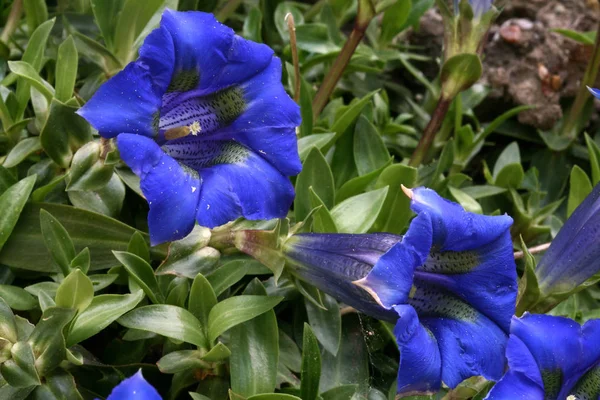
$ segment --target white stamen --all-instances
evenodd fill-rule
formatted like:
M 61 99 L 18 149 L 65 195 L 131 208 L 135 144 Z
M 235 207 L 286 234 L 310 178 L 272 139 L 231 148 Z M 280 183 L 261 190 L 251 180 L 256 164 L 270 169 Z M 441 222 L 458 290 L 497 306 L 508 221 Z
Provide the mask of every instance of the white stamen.
M 190 125 L 189 126 L 191 134 L 195 136 L 202 131 L 202 128 L 199 122 L 196 120 Z

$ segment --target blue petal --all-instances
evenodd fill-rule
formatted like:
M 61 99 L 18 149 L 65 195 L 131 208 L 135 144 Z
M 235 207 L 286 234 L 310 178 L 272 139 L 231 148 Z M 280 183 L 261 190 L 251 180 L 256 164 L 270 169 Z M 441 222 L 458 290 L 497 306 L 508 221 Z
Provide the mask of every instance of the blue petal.
M 494 0 L 469 0 L 469 2 L 473 9 L 475 17 L 479 17 L 491 9 L 493 1 Z
M 352 283 L 354 281 L 367 275 L 379 258 L 396 243 L 401 240 L 400 236 L 383 233 L 355 235 L 351 234 L 295 234 L 284 243 L 282 250 L 286 258 L 288 269 L 291 273 L 359 311 L 376 318 L 396 323 L 397 315 L 393 310 L 387 310 L 378 305 L 368 293 Z
M 588 89 L 592 95 L 593 95 L 597 98 L 600 99 L 600 89 L 596 88 L 594 88 L 588 87 Z
M 438 343 L 442 360 L 442 379 L 449 387 L 453 388 L 469 377 L 481 375 L 489 380 L 499 380 L 503 373 L 505 361 L 504 355 L 508 336 L 498 325 L 474 308 L 443 288 L 430 285 L 415 279 L 415 290 L 413 296 L 409 302 L 416 310 L 423 325 L 433 333 Z
M 518 289 L 517 282 L 516 266 L 514 260 L 512 242 L 509 230 L 505 229 L 503 234 L 491 242 L 471 251 L 457 252 L 440 252 L 432 251 L 424 265 L 415 271 L 415 276 L 423 281 L 438 285 L 450 291 L 493 321 L 507 333 L 509 332 L 511 319 L 515 312 L 515 307 Z
M 237 140 L 253 150 L 267 160 L 285 175 L 290 176 L 298 174 L 302 168 L 298 153 L 295 128 L 300 125 L 301 121 L 299 106 L 289 97 L 281 83 L 281 63 L 279 59 L 273 57 L 269 65 L 261 73 L 239 86 L 243 90 L 246 103 L 246 108 L 241 116 L 218 132 L 219 137 L 226 139 L 231 138 Z
M 143 378 L 141 370 L 139 370 L 136 374 L 124 380 L 118 385 L 116 386 L 106 400 L 133 400 L 137 399 L 144 400 L 160 400 L 162 399 L 158 392 Z
M 167 29 L 163 25 L 153 31 L 147 36 L 139 50 L 139 61 L 148 67 L 152 79 L 155 86 L 155 90 L 158 96 L 162 96 L 167 90 L 171 82 L 173 76 L 175 64 L 175 51 L 172 38 Z
M 140 63 L 130 63 L 120 72 L 100 87 L 92 97 L 77 113 L 87 120 L 104 137 L 111 138 L 123 132 L 134 133 L 151 137 L 157 133 L 157 114 L 161 104 L 160 96 L 156 93 L 149 70 L 146 66 Z
M 579 206 L 563 226 L 549 248 L 535 268 L 541 292 L 546 295 L 559 292 L 567 292 L 573 289 L 600 271 L 600 246 L 596 245 L 600 237 L 600 185 L 597 185 L 594 189 Z
M 117 139 L 117 144 L 123 160 L 141 180 L 141 188 L 150 206 L 148 221 L 150 236 L 152 245 L 179 239 L 185 237 L 193 228 L 197 211 L 201 186 L 198 176 L 183 169 L 174 159 L 169 156 L 152 140 L 139 135 L 129 134 L 121 134 Z
M 265 160 L 245 148 L 245 155 L 235 154 L 235 162 L 217 164 L 200 170 L 203 184 L 201 192 L 197 219 L 200 225 L 212 228 L 241 217 L 252 220 L 282 218 L 286 216 L 294 197 L 294 188 L 290 181 Z M 229 155 L 223 155 L 222 159 L 227 159 Z
M 511 334 L 508 341 L 506 352 L 510 369 L 492 389 L 486 398 L 490 400 L 510 400 L 514 399 L 533 400 L 544 400 L 545 394 L 544 394 L 542 378 L 536 361 L 526 345 L 516 336 Z
M 476 214 L 465 211 L 463 207 L 458 204 L 442 198 L 433 190 L 421 187 L 412 190 L 413 195 L 411 203 L 412 210 L 419 214 L 426 211 L 431 217 L 433 229 L 433 244 L 441 251 L 462 251 L 476 249 L 493 241 L 506 232 L 512 224 L 512 218 L 506 215 L 500 216 L 488 216 Z
M 273 56 L 273 50 L 266 45 L 252 42 L 235 35 L 233 30 L 217 21 L 212 14 L 200 12 L 179 12 L 171 10 L 165 10 L 160 24 L 171 34 L 175 51 L 175 77 L 178 72 L 187 71 L 197 71 L 200 77 L 198 89 L 198 95 L 205 95 L 245 81 L 265 68 L 270 62 Z
M 442 360 L 436 338 L 420 324 L 416 313 L 413 307 L 404 305 L 394 307 L 399 316 L 394 332 L 400 352 L 400 363 L 398 371 L 398 393 L 405 395 L 428 394 L 435 394 L 441 388 Z
M 579 358 L 579 364 L 577 368 L 572 370 L 570 375 L 566 377 L 561 395 L 565 397 L 571 394 L 575 387 L 582 382 L 584 375 L 588 373 L 591 369 L 600 367 L 600 319 L 586 321 L 581 330 L 581 355 Z M 600 393 L 600 384 L 596 388 L 596 398 Z M 582 394 L 578 398 L 585 398 Z M 583 391 L 584 389 L 580 387 L 579 389 Z
M 431 247 L 432 231 L 431 219 L 428 213 L 421 213 L 412 220 L 407 233 L 402 240 L 381 257 L 372 270 L 365 278 L 356 281 L 355 284 L 369 292 L 382 307 L 389 309 L 396 305 L 405 303 L 408 298 L 412 286 L 414 270 L 419 266 L 423 265 L 428 256 Z

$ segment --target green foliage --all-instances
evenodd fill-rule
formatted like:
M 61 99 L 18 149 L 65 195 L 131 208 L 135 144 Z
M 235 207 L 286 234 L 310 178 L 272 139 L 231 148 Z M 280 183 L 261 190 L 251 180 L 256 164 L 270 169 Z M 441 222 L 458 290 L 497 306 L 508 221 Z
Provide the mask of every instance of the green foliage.
M 483 72 L 481 58 L 473 52 L 444 56 L 407 42 L 409 27 L 418 31 L 420 19 L 436 0 L 361 0 L 361 23 L 371 21 L 321 114 L 313 111 L 315 96 L 344 47 L 357 15 L 359 0 L 292 1 L 104 0 L 56 1 L 22 0 L 23 13 L 8 21 L 11 1 L 3 1 L 0 76 L 0 399 L 104 399 L 117 382 L 141 368 L 165 399 L 308 400 L 393 399 L 399 357 L 391 325 L 355 313 L 334 298 L 289 275 L 279 250 L 282 240 L 296 232 L 359 233 L 386 232 L 403 235 L 413 214 L 402 187 L 428 186 L 473 212 L 489 215 L 507 213 L 515 220 L 511 232 L 515 249 L 525 253 L 517 262 L 520 278 L 519 314 L 526 311 L 550 312 L 583 321 L 599 317 L 598 275 L 573 291 L 542 300 L 534 272 L 537 256 L 526 249 L 552 240 L 564 222 L 600 180 L 600 132 L 589 101 L 577 121 L 577 137 L 567 140 L 554 131 L 538 133 L 516 121 L 518 115 L 532 106 L 497 105 L 486 100 L 491 90 L 477 83 Z M 303 120 L 298 129 L 298 152 L 304 168 L 293 180 L 296 196 L 287 218 L 280 221 L 238 221 L 213 231 L 197 226 L 186 238 L 151 248 L 147 231 L 148 206 L 137 178 L 121 161 L 113 141 L 101 138 L 77 112 L 104 82 L 137 57 L 138 50 L 166 7 L 213 12 L 239 34 L 272 47 L 285 66 L 283 80 L 289 93 L 297 99 Z M 411 167 L 408 162 L 431 119 L 439 96 L 450 102 L 422 164 Z M 482 398 L 489 387 L 467 381 L 452 393 L 442 390 L 435 399 L 447 395 L 454 399 Z M 284 16 L 294 16 L 300 76 L 296 76 L 289 29 Z M 585 45 L 594 44 L 594 34 L 557 29 L 560 34 Z M 254 261 L 242 251 L 255 253 Z

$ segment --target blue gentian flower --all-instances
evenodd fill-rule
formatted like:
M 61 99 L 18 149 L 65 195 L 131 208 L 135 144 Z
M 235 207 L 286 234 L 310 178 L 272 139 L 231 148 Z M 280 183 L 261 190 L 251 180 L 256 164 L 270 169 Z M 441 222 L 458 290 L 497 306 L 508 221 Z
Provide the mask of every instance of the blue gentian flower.
M 442 198 L 430 189 L 418 188 L 407 192 L 411 197 L 411 207 L 417 214 L 404 236 L 381 234 L 356 235 L 326 234 L 309 234 L 293 235 L 282 247 L 291 273 L 309 282 L 360 311 L 378 318 L 396 322 L 395 333 L 401 356 L 398 374 L 398 393 L 405 395 L 439 392 L 442 381 L 452 389 L 467 378 L 480 375 L 492 380 L 501 379 L 505 365 L 504 352 L 517 295 L 516 269 L 509 229 L 513 220 L 507 216 L 483 216 L 467 212 L 459 205 Z M 366 290 L 362 294 L 357 288 Z
M 513 317 L 506 353 L 508 359 L 509 369 L 502 379 L 493 387 L 487 398 L 491 400 L 510 400 L 517 399 L 540 400 L 596 400 L 600 398 L 600 320 L 591 320 L 581 326 L 573 320 L 561 317 L 525 313 L 522 318 Z
M 281 63 L 268 46 L 246 40 L 234 34 L 233 30 L 219 23 L 212 14 L 165 10 L 160 26 L 148 36 L 139 51 L 139 57 L 101 87 L 79 112 L 86 119 L 107 139 L 118 135 L 117 144 L 122 158 L 141 179 L 141 188 L 150 205 L 148 220 L 151 240 L 155 244 L 182 238 L 192 230 L 196 220 L 200 225 L 213 228 L 240 217 L 254 220 L 284 217 L 293 201 L 294 191 L 288 177 L 296 174 L 302 169 L 297 150 L 295 127 L 300 124 L 299 107 L 290 99 L 281 83 Z
M 597 243 L 600 239 L 600 185 L 597 185 L 573 213 L 563 226 L 536 267 L 535 272 L 542 297 L 556 294 L 570 292 L 600 271 L 600 247 Z
M 136 374 L 124 380 L 116 386 L 106 400 L 163 400 L 159 394 L 143 377 L 141 370 L 139 370 Z
M 484 14 L 492 8 L 493 0 L 469 0 L 469 3 L 473 9 L 474 14 L 477 18 Z M 454 0 L 455 13 L 458 13 L 460 0 Z

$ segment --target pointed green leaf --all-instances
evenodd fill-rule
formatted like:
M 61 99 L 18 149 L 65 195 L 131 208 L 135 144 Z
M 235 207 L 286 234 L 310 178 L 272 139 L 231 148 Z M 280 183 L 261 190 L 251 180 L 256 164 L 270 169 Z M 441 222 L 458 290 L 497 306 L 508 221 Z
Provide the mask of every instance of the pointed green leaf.
M 312 208 L 310 200 L 310 193 L 309 188 L 312 187 L 315 192 L 321 199 L 328 208 L 333 207 L 335 194 L 334 187 L 334 182 L 330 167 L 324 157 L 318 149 L 313 148 L 304 162 L 302 170 L 298 176 L 296 182 L 296 197 L 294 203 L 294 209 L 296 220 L 300 221 L 304 220 Z
M 69 275 L 71 262 L 76 255 L 73 243 L 68 233 L 61 223 L 47 211 L 43 209 L 40 212 L 40 223 L 43 239 L 47 249 L 51 255 L 53 260 L 60 269 L 64 276 Z
M 2 250 L 4 245 L 10 237 L 12 233 L 36 181 L 36 176 L 32 175 L 16 183 L 7 189 L 0 197 L 0 210 L 3 210 L 0 214 L 0 250 Z
M 56 81 L 55 85 L 56 91 L 55 95 L 58 100 L 62 102 L 67 102 L 73 95 L 73 91 L 75 84 L 77 74 L 78 60 L 78 55 L 74 40 L 72 36 L 70 36 L 59 46 L 56 67 Z
M 84 311 L 89 306 L 92 301 L 94 292 L 91 280 L 79 269 L 75 269 L 66 277 L 57 290 L 55 301 L 58 307 L 75 309 L 79 312 Z
M 302 400 L 318 400 L 319 386 L 321 371 L 321 354 L 317 339 L 309 325 L 304 323 L 303 342 L 301 380 L 300 392 Z
M 372 191 L 352 197 L 335 206 L 331 211 L 331 214 L 339 233 L 365 233 L 369 230 L 376 220 L 382 208 L 388 192 L 388 186 L 381 189 Z
M 122 295 L 110 294 L 95 296 L 89 306 L 75 318 L 71 327 L 67 340 L 67 344 L 69 347 L 82 341 L 98 333 L 120 317 L 131 310 L 143 299 L 144 294 L 141 290 L 135 293 Z
M 273 392 L 277 383 L 277 369 L 279 357 L 279 336 L 276 316 L 273 310 L 268 311 L 252 319 L 231 328 L 230 337 L 231 357 L 230 355 L 231 385 L 232 390 L 244 396 L 251 396 L 256 394 Z M 244 295 L 257 295 L 266 297 L 267 292 L 260 282 L 256 278 L 245 288 Z
M 128 328 L 132 328 L 156 333 L 163 336 L 195 345 L 201 347 L 205 346 L 206 340 L 202 332 L 202 328 L 200 322 L 188 311 L 180 307 L 169 305 L 157 305 L 159 304 L 141 307 L 133 310 L 118 319 L 117 322 Z
M 212 343 L 223 333 L 236 325 L 249 320 L 270 310 L 282 301 L 284 297 L 274 296 L 255 296 L 243 295 L 226 299 L 215 305 L 210 312 L 208 325 L 209 339 Z
M 152 268 L 145 260 L 131 253 L 115 251 L 114 254 L 117 259 L 126 269 L 134 280 L 142 289 L 151 301 L 156 304 L 164 302 L 164 297 L 160 291 L 156 277 Z

